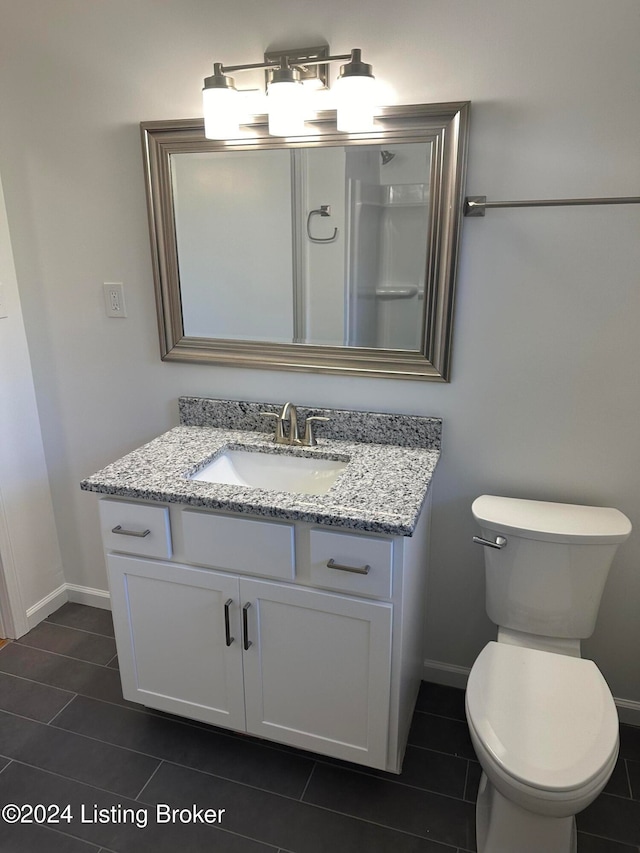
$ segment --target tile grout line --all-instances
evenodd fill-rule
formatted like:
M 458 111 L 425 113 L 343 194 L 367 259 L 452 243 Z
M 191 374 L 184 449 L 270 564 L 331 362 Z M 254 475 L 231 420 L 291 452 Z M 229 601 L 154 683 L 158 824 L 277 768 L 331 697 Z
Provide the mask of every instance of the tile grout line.
M 221 779 L 254 791 L 257 791 L 289 801 L 289 802 L 301 805 L 324 812 L 343 816 L 359 822 L 378 827 L 407 836 L 423 840 L 427 840 L 435 841 L 449 850 L 455 851 L 456 847 L 448 843 L 403 829 L 374 821 L 347 812 L 329 808 L 319 804 L 307 801 L 304 802 L 289 795 L 271 791 L 251 785 L 245 782 L 234 780 L 229 780 L 225 778 L 209 772 L 188 767 L 169 761 L 163 761 L 164 764 L 177 766 L 182 769 L 186 769 L 199 774 L 217 779 Z M 249 836 L 242 836 L 258 841 L 264 844 L 269 844 L 269 842 Z M 150 805 L 140 799 L 141 804 Z M 221 831 L 230 831 L 220 827 Z M 464 802 L 457 799 L 457 802 Z M 471 804 L 464 803 L 466 806 Z
M 370 769 L 365 766 L 343 768 L 330 762 L 322 760 L 323 756 L 319 756 L 315 763 L 330 767 L 349 773 L 353 773 L 397 785 L 406 788 L 417 791 L 447 798 L 469 805 L 472 804 L 462 798 L 429 788 L 425 788 L 402 781 L 397 774 L 392 778 L 380 777 L 367 771 Z
M 98 743 L 136 755 L 142 756 L 146 758 L 150 758 L 161 763 L 168 760 L 156 755 L 127 746 L 123 746 L 117 743 L 94 736 L 86 734 L 54 724 L 52 727 L 58 731 L 78 737 L 84 738 L 86 740 Z M 35 721 L 30 718 L 16 714 L 13 715 L 29 721 L 38 723 L 41 721 Z M 187 765 L 177 765 L 193 770 L 194 768 Z M 43 725 L 51 725 L 44 722 Z M 218 777 L 225 779 L 228 777 Z M 13 713 L 4 711 L 4 713 Z M 167 762 L 170 763 L 177 763 L 175 762 Z M 197 771 L 200 772 L 207 772 L 205 771 Z M 74 699 L 79 697 L 75 696 Z
M 384 771 L 387 775 L 379 775 L 375 768 L 368 767 L 364 765 L 345 766 L 335 763 L 327 756 L 317 755 L 315 763 L 323 766 L 330 767 L 345 772 L 359 773 L 380 781 L 386 782 L 419 791 L 445 796 L 465 802 L 464 797 L 456 797 L 430 787 L 423 787 L 406 782 L 401 778 L 403 774 L 393 774 L 389 771 Z M 449 753 L 442 753 L 432 750 L 426 748 L 418 747 L 425 752 L 432 752 L 436 755 L 441 755 L 458 760 L 468 762 L 474 760 Z
M 639 800 L 635 800 L 631 797 L 613 793 L 603 790 L 597 797 L 603 797 L 610 798 L 616 800 L 624 800 L 622 801 L 637 803 Z
M 627 759 L 623 759 L 623 761 L 628 790 L 629 792 L 629 797 L 632 801 L 634 798 L 633 793 L 633 787 L 631 783 L 631 779 L 629 771 L 628 763 Z
M 61 775 L 61 774 L 28 763 L 20 760 L 13 759 L 8 763 L 28 767 L 49 776 L 65 780 L 79 785 L 84 788 L 99 791 L 111 797 L 119 797 L 126 800 L 131 800 L 131 802 L 138 802 L 142 805 L 149 807 L 153 807 L 153 804 L 138 800 L 104 788 L 100 787 L 99 786 Z M 229 835 L 246 839 L 264 845 L 262 846 L 271 847 L 275 852 L 277 849 L 277 845 L 271 844 L 260 839 L 230 830 L 219 825 L 214 827 L 215 831 L 223 832 Z M 101 850 L 92 842 L 86 842 L 86 840 L 79 837 L 70 835 L 69 837 L 91 844 L 96 847 L 98 853 Z M 52 831 L 57 832 L 62 835 L 66 834 L 52 828 Z M 104 848 L 110 853 L 116 853 L 116 851 L 110 851 L 109 848 Z M 287 797 L 296 803 L 297 801 Z M 152 776 L 157 772 L 158 768 L 156 770 Z M 262 789 L 253 789 L 257 791 Z M 279 797 L 284 795 L 275 795 Z M 199 773 L 203 771 L 195 771 Z M 141 791 L 138 797 L 143 792 Z M 150 779 L 145 785 L 149 783 Z
M 66 729 L 59 730 L 100 743 L 139 755 L 143 755 L 148 758 L 154 758 L 158 763 L 158 765 L 142 787 L 138 795 L 134 798 L 89 782 L 84 782 L 71 776 L 66 776 L 53 770 L 30 763 L 21 759 L 9 758 L 9 764 L 13 763 L 25 766 L 59 779 L 63 779 L 114 796 L 120 797 L 147 805 L 144 801 L 139 799 L 142 795 L 144 791 L 163 764 L 176 767 L 216 779 L 236 785 L 240 785 L 245 788 L 265 794 L 284 799 L 294 803 L 298 803 L 302 801 L 288 794 L 284 794 L 244 782 L 204 770 L 184 764 L 180 764 L 175 761 L 171 761 L 157 756 L 109 743 L 87 735 L 83 735 L 76 732 L 70 732 Z M 305 802 L 304 805 L 322 809 L 322 811 L 333 811 L 324 806 Z M 348 815 L 356 820 L 365 820 L 354 815 Z M 345 812 L 336 812 L 336 814 L 348 814 Z M 374 824 L 377 826 L 384 826 L 384 824 Z M 375 823 L 372 821 L 364 821 L 368 823 Z M 47 725 L 47 723 L 42 723 L 39 725 Z M 406 833 L 412 836 L 413 833 Z
M 49 722 L 29 717 L 19 713 L 0 708 L 0 715 L 5 714 L 27 722 L 46 727 L 50 725 Z M 68 732 L 68 730 L 56 726 L 52 726 L 58 731 Z M 87 737 L 78 733 L 72 732 L 72 734 L 77 734 L 83 737 Z M 87 739 L 96 740 L 93 738 L 89 738 Z
M 464 784 L 463 786 L 463 790 L 462 799 L 465 801 L 469 801 L 466 799 L 467 791 L 467 787 L 469 776 L 469 772 L 470 768 L 469 759 L 467 759 Z
M 80 786 L 92 790 L 98 791 L 111 797 L 118 797 L 122 799 L 130 801 L 133 803 L 137 802 L 134 798 L 89 782 L 84 781 L 69 777 L 48 769 L 32 764 L 20 759 L 12 759 L 12 763 L 21 766 L 27 767 L 36 771 Z
M 87 694 L 77 693 L 74 698 L 85 699 L 129 712 L 150 716 L 155 719 L 165 720 L 170 723 L 213 734 L 233 741 L 244 740 L 238 737 L 233 733 L 244 734 L 236 730 L 223 728 L 197 720 L 175 715 L 168 715 L 161 711 L 140 705 L 135 707 L 138 703 L 123 704 L 101 698 L 97 698 Z M 303 760 L 312 762 L 316 760 L 314 752 L 305 755 L 286 749 L 287 745 L 261 739 L 257 739 L 256 746 Z M 63 688 L 52 687 L 65 692 L 71 692 Z M 4 673 L 13 677 L 22 678 L 11 673 Z M 95 740 L 102 740 L 89 735 L 85 736 Z M 41 682 L 35 682 L 47 686 L 51 686 Z M 100 741 L 105 743 L 109 741 Z M 130 747 L 121 747 L 127 749 Z
M 300 794 L 299 800 L 301 803 L 304 799 L 304 797 L 309 786 L 312 777 L 315 771 L 316 765 L 317 767 L 317 762 L 314 762 L 301 795 Z
M 7 764 L 1 769 L 0 770 L 0 775 L 13 763 L 14 759 L 8 757 L 8 756 L 4 756 L 8 758 Z
M 426 716 L 436 717 L 436 718 L 449 720 L 455 722 L 466 725 L 466 718 L 455 717 L 444 714 L 440 714 L 432 711 L 425 711 L 420 709 L 416 707 L 413 712 L 419 714 Z
M 98 853 L 115 853 L 106 849 L 93 842 L 79 836 L 73 835 L 61 829 L 57 828 L 57 825 L 53 825 L 48 823 L 40 824 L 46 827 L 46 829 L 60 836 L 82 842 L 89 845 Z
M 474 761 L 478 764 L 477 757 L 471 758 L 459 752 L 445 752 L 429 747 L 409 741 L 406 746 L 408 746 L 430 752 L 440 755 L 444 755 L 466 761 Z
M 112 657 L 107 663 L 100 663 L 88 660 L 53 650 L 16 641 L 16 645 L 22 648 L 30 649 L 39 652 L 43 652 L 47 654 L 50 654 L 67 659 L 99 667 L 103 669 L 108 667 L 108 663 L 115 658 L 117 654 Z
M 198 769 L 187 765 L 183 765 L 178 762 L 172 761 L 150 753 L 141 751 L 128 746 L 124 746 L 109 740 L 105 740 L 99 737 L 80 732 L 54 724 L 54 728 L 65 732 L 83 737 L 89 740 L 107 745 L 160 761 L 165 761 L 191 770 Z M 84 699 L 89 699 L 92 701 L 101 702 L 106 705 L 135 713 L 149 713 L 151 709 L 143 708 L 140 710 L 104 700 L 94 699 L 81 694 L 77 694 L 66 704 L 65 709 L 75 698 Z M 269 749 L 280 754 L 290 755 L 295 758 L 313 762 L 314 758 L 307 758 L 299 756 L 296 754 L 265 745 L 255 744 L 262 748 Z M 189 728 L 194 728 L 207 734 L 207 729 L 201 726 L 189 725 L 190 721 L 185 718 L 184 722 L 180 720 L 169 719 L 168 722 L 177 725 L 184 725 Z M 233 741 L 239 740 L 242 743 L 241 739 L 237 739 L 232 735 L 215 729 L 212 733 L 214 735 L 228 738 Z M 4 711 L 0 707 L 0 712 L 8 713 L 20 717 L 24 716 L 10 711 Z M 164 717 L 151 713 L 150 716 L 155 719 L 165 719 Z M 32 721 L 34 720 L 28 717 L 23 717 L 24 719 Z M 221 776 L 216 778 L 228 779 L 228 777 Z M 196 772 L 208 772 L 199 770 Z M 211 773 L 207 775 L 217 775 Z
M 49 721 L 44 724 L 51 726 L 55 720 L 74 700 L 78 695 L 76 692 L 64 705 L 64 706 L 57 711 Z M 62 730 L 61 727 L 53 726 L 59 730 Z M 16 714 L 16 716 L 22 716 L 17 714 Z M 6 713 L 11 713 L 10 711 Z
M 60 627 L 71 630 L 73 630 L 92 635 L 93 636 L 103 637 L 114 640 L 114 635 L 104 634 L 102 633 L 64 624 L 53 620 L 47 617 L 43 622 Z
M 635 842 L 631 842 L 621 841 L 604 835 L 600 835 L 592 832 L 587 832 L 583 830 L 579 829 L 577 831 L 579 835 L 582 835 L 586 837 L 596 838 L 603 841 L 611 842 L 628 847 L 632 849 L 637 846 Z M 638 849 L 640 852 L 640 847 Z
M 10 759 L 10 763 L 25 767 L 68 782 L 79 785 L 82 787 L 98 791 L 111 797 L 118 797 L 133 802 L 137 802 L 132 797 L 121 792 L 108 789 L 96 784 L 73 777 L 65 775 L 29 762 L 21 758 Z
M 0 676 L 5 675 L 11 678 L 16 678 L 24 681 L 67 693 L 74 692 L 64 688 L 54 686 L 56 685 L 51 685 L 45 682 L 9 671 L 4 670 L 0 668 Z
M 134 799 L 138 801 L 141 796 L 146 788 L 157 773 L 162 765 L 165 763 L 164 759 L 158 759 L 158 764 L 144 784 Z
M 34 719 L 0 709 L 0 714 L 5 713 L 27 722 L 46 727 L 50 726 L 58 732 L 80 738 L 134 755 L 138 755 L 159 762 L 157 766 L 137 796 L 139 796 L 159 768 L 160 764 L 164 763 L 164 759 L 144 752 L 115 744 L 87 735 Z M 134 797 L 126 795 L 120 792 L 104 788 L 89 782 L 48 769 L 39 765 L 28 762 L 20 758 L 12 758 L 7 755 L 9 763 L 15 762 L 66 780 L 91 787 L 116 796 L 122 796 L 128 799 L 134 799 Z M 235 781 L 222 777 L 216 777 L 228 781 Z M 185 769 L 194 770 L 195 768 L 185 766 Z M 6 767 L 1 769 L 1 774 Z

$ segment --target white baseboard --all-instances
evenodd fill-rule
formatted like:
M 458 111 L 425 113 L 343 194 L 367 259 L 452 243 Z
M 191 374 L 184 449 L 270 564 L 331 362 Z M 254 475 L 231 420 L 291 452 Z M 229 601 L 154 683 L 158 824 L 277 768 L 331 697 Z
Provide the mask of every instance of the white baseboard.
M 640 702 L 632 700 L 621 699 L 613 697 L 618 710 L 619 718 L 621 722 L 636 726 L 640 726 Z
M 423 665 L 423 680 L 433 682 L 439 684 L 465 689 L 470 671 L 470 668 L 442 662 L 430 660 L 424 660 Z
M 23 633 L 35 627 L 64 604 L 69 601 L 109 610 L 111 609 L 110 593 L 107 591 L 73 584 L 65 583 L 26 610 L 26 629 Z
M 454 687 L 465 690 L 470 668 L 431 660 L 423 660 L 423 680 Z M 614 697 L 614 701 L 618 710 L 620 722 L 640 727 L 640 702 Z
M 69 601 L 108 610 L 112 609 L 111 608 L 110 592 L 104 590 L 66 583 L 65 583 Z
M 42 621 L 49 615 L 61 607 L 68 600 L 67 591 L 67 584 L 61 584 L 58 588 L 46 596 L 34 605 L 28 608 L 26 611 L 28 630 L 32 629 Z

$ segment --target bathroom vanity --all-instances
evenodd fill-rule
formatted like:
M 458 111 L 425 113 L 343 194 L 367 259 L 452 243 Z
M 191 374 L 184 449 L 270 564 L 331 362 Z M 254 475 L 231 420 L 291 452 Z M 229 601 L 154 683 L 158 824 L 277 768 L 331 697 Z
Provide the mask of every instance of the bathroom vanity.
M 318 442 L 313 448 L 276 445 L 260 412 L 274 410 L 274 406 L 181 398 L 181 425 L 82 482 L 82 489 L 103 493 L 99 505 L 124 698 L 153 708 L 380 769 L 399 773 L 422 671 L 422 639 L 428 547 L 430 482 L 439 455 L 440 420 L 299 408 L 301 420 L 313 415 L 331 419 L 317 424 Z M 231 451 L 252 458 L 272 456 L 277 484 L 281 460 L 320 460 L 336 469 L 332 486 L 318 485 L 319 493 L 280 491 L 237 483 L 200 480 L 198 474 Z

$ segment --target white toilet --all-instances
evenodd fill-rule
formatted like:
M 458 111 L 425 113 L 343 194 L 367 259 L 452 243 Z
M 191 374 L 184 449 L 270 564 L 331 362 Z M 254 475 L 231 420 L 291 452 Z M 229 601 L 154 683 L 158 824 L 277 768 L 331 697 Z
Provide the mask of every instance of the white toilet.
M 592 635 L 606 578 L 618 544 L 627 539 L 632 529 L 628 518 L 616 509 L 579 506 L 484 495 L 475 500 L 471 509 L 483 535 L 473 540 L 485 545 L 486 605 L 489 617 L 498 625 L 498 639 L 484 647 L 471 669 L 466 694 L 466 713 L 472 741 L 483 770 L 476 811 L 478 853 L 576 853 L 575 815 L 591 803 L 605 787 L 617 760 L 619 741 L 617 712 L 609 688 L 594 662 L 580 658 L 580 640 Z

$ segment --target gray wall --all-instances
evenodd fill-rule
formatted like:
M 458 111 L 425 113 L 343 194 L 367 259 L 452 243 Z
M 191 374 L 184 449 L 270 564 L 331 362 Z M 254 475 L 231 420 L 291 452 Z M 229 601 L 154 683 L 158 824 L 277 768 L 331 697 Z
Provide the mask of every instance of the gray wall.
M 105 588 L 94 499 L 78 489 L 78 480 L 177 422 L 176 398 L 181 393 L 418 413 L 444 417 L 444 451 L 435 486 L 426 659 L 467 667 L 494 631 L 484 614 L 482 554 L 471 546 L 471 499 L 483 492 L 619 506 L 640 532 L 640 386 L 638 368 L 640 207 L 601 207 L 491 212 L 484 220 L 466 220 L 463 233 L 455 325 L 452 383 L 445 385 L 162 364 L 159 359 L 138 128 L 140 120 L 199 116 L 201 82 L 215 60 L 231 64 L 258 60 L 265 48 L 328 40 L 335 53 L 359 46 L 387 86 L 386 102 L 413 103 L 471 99 L 473 107 L 467 192 L 497 198 L 639 195 L 640 6 L 636 0 L 395 0 L 344 0 L 212 3 L 208 0 L 20 0 L 0 0 L 0 163 L 67 582 Z M 619 551 L 606 591 L 596 635 L 586 645 L 619 697 L 640 702 L 637 650 L 640 646 L 640 538 L 637 532 Z M 125 281 L 128 319 L 105 319 L 101 282 Z

